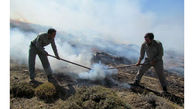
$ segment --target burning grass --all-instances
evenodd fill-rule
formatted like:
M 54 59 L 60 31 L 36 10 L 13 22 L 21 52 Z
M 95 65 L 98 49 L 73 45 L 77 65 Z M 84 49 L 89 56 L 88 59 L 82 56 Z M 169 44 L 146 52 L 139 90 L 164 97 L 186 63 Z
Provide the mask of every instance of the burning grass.
M 32 87 L 33 86 L 26 82 L 18 82 L 20 83 L 16 83 L 12 85 L 10 89 L 10 93 L 15 97 L 21 97 L 30 98 L 34 96 L 34 88 Z
M 109 109 L 130 109 L 130 106 L 122 101 L 116 94 L 116 93 L 111 90 L 107 88 L 105 88 L 101 86 L 94 86 L 92 87 L 83 87 L 78 90 L 75 95 L 74 95 L 67 100 L 67 102 L 63 105 L 61 105 L 61 108 L 76 109 Z
M 54 99 L 57 93 L 55 86 L 51 83 L 49 82 L 45 82 L 47 83 L 42 84 L 35 89 L 35 95 L 41 99 L 42 99 L 48 102 L 49 101 L 53 99 L 53 97 Z

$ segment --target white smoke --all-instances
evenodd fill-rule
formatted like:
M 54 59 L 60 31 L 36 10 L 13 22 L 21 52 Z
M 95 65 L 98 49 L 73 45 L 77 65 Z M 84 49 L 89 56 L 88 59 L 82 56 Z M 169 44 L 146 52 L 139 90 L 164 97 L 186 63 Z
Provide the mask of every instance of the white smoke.
M 164 11 L 165 15 L 160 15 L 160 13 L 149 11 L 149 6 L 147 11 L 145 12 L 142 7 L 142 3 L 145 1 L 137 0 L 34 0 L 30 1 L 24 0 L 11 0 L 11 8 L 10 6 L 11 19 L 13 19 L 36 24 L 53 26 L 59 30 L 71 32 L 82 32 L 90 37 L 95 37 L 96 33 L 101 34 L 99 37 L 103 35 L 104 39 L 106 39 L 122 44 L 135 44 L 139 45 L 144 41 L 143 36 L 148 32 L 152 32 L 155 34 L 155 38 L 161 41 L 166 49 L 174 49 L 183 53 L 184 47 L 184 18 L 183 11 L 176 10 L 175 13 L 168 11 Z M 176 9 L 172 3 L 172 8 Z
M 103 80 L 108 76 L 115 75 L 119 72 L 115 69 L 108 69 L 108 66 L 102 65 L 104 64 L 98 63 L 100 64 L 95 64 L 93 65 L 91 70 L 88 72 L 80 73 L 79 76 L 81 79 L 86 79 L 94 81 L 97 80 Z
M 19 63 L 22 64 L 27 64 L 28 54 L 29 46 L 31 39 L 32 41 L 33 36 L 35 36 L 35 33 L 26 32 L 22 32 L 18 29 L 17 28 L 13 28 L 12 30 L 11 28 L 10 35 L 10 51 L 11 59 L 13 59 Z
M 116 74 L 117 74 L 117 70 L 108 70 L 108 66 L 106 66 L 102 64 L 96 64 L 92 65 L 92 70 L 91 70 L 88 72 L 83 68 L 64 62 L 58 60 L 53 58 L 49 58 L 52 69 L 55 70 L 62 72 L 73 73 L 79 73 L 79 77 L 83 79 L 94 80 L 103 80 L 106 76 L 110 76 Z M 16 28 L 11 28 L 11 49 L 10 47 L 11 53 L 11 59 L 15 60 L 16 61 L 20 64 L 27 64 L 28 60 L 28 55 L 29 45 L 32 39 L 33 40 L 36 36 L 37 34 L 34 33 L 24 32 Z M 91 66 L 91 62 L 90 61 L 92 57 L 92 54 L 90 50 L 86 48 L 82 48 L 81 50 L 71 46 L 68 42 L 58 43 L 57 42 L 59 42 L 58 39 L 56 41 L 57 48 L 61 57 L 67 60 L 84 65 L 89 67 Z M 42 66 L 37 54 L 37 59 L 36 67 L 41 68 L 42 68 Z M 47 52 L 53 54 L 53 50 L 51 49 L 51 45 L 50 47 L 46 47 Z
M 28 64 L 28 55 L 30 43 L 37 35 L 37 33 L 29 32 L 24 32 L 17 28 L 11 28 L 10 35 L 10 55 L 11 59 L 15 61 L 20 64 Z M 88 50 L 87 52 L 87 49 L 83 49 L 79 50 L 71 46 L 68 42 L 58 43 L 59 38 L 56 41 L 56 44 L 60 57 L 71 61 L 74 62 L 82 64 L 86 66 L 90 66 L 90 60 L 92 56 L 91 52 Z M 65 62 L 60 61 L 56 59 L 49 57 L 47 58 L 49 58 L 52 69 L 55 70 L 69 72 L 75 72 L 86 71 L 80 67 L 74 66 Z M 36 67 L 41 68 L 42 70 L 42 65 L 38 56 L 37 54 L 36 59 Z M 48 46 L 44 49 L 50 54 L 54 54 L 52 49 L 51 46 Z
M 135 47 L 135 49 L 128 49 L 127 44 L 134 44 L 140 46 L 144 39 L 143 38 L 144 34 L 148 32 L 153 32 L 157 38 L 154 39 L 159 39 L 163 44 L 165 50 L 172 49 L 183 52 L 184 45 L 183 47 L 184 40 L 183 33 L 183 17 L 172 14 L 171 16 L 157 16 L 157 14 L 150 11 L 146 12 L 142 12 L 141 7 L 140 1 L 128 0 L 108 0 L 104 1 L 100 0 L 55 0 L 35 0 L 31 1 L 21 0 L 11 0 L 10 9 L 10 14 L 11 19 L 18 20 L 35 24 L 52 26 L 58 30 L 70 33 L 74 35 L 67 35 L 61 36 L 57 34 L 56 41 L 57 46 L 60 57 L 83 65 L 90 67 L 92 55 L 91 48 L 96 48 L 108 52 L 113 53 L 117 56 L 123 56 L 129 59 L 138 59 L 139 53 L 135 50 L 139 51 L 139 47 Z M 21 63 L 27 64 L 28 52 L 30 41 L 36 37 L 37 33 L 29 32 L 24 32 L 20 30 L 16 29 L 11 29 L 11 58 L 15 59 Z M 84 69 L 49 57 L 50 63 L 53 70 L 59 70 L 63 72 L 86 72 L 86 70 Z M 49 53 L 54 54 L 50 46 L 45 48 Z M 43 68 L 38 57 L 38 61 L 36 65 L 40 68 Z M 63 37 L 64 41 L 62 41 L 59 38 Z M 72 46 L 74 43 L 76 47 Z
M 85 35 L 85 40 L 79 40 L 82 36 L 76 35 L 78 36 L 73 36 L 69 35 L 61 36 L 61 34 L 57 34 L 55 41 L 56 41 L 56 45 L 58 50 L 59 56 L 62 58 L 70 61 L 76 63 L 89 67 L 91 67 L 91 60 L 93 53 L 91 50 L 93 47 L 97 47 L 97 48 L 102 50 L 106 50 L 106 46 L 107 46 L 109 50 L 113 50 L 119 47 L 113 44 L 115 43 L 111 43 L 102 39 L 94 38 L 86 36 Z M 19 27 L 11 28 L 10 35 L 11 42 L 10 45 L 10 52 L 11 50 L 10 56 L 12 60 L 17 61 L 17 63 L 22 64 L 28 64 L 28 55 L 30 42 L 37 36 L 37 33 L 31 32 L 26 32 L 18 28 L 22 25 L 17 26 Z M 71 73 L 80 73 L 88 71 L 88 70 L 81 67 L 64 62 L 51 57 L 48 57 L 52 68 L 54 72 Z M 108 67 L 101 64 L 97 64 L 93 66 L 93 70 L 89 72 L 89 76 L 88 79 L 93 79 L 91 80 L 99 79 L 103 79 L 108 75 L 116 74 L 114 70 L 109 70 L 105 71 Z M 43 68 L 39 58 L 37 54 L 36 61 L 36 68 Z M 46 46 L 45 49 L 48 53 L 54 55 L 53 51 L 51 47 L 52 46 Z M 101 40 L 101 44 L 96 43 L 94 42 Z M 125 53 L 123 52 L 127 50 L 122 50 L 124 55 Z M 66 40 L 62 41 L 61 38 Z M 76 44 L 73 47 L 72 44 Z M 28 24 L 28 26 L 33 26 Z M 118 52 L 120 52 L 121 53 L 119 49 Z M 131 56 L 131 54 L 128 55 Z M 82 74 L 85 75 L 85 73 Z
M 67 60 L 83 65 L 89 67 L 91 67 L 91 59 L 93 54 L 91 50 L 92 48 L 96 48 L 100 50 L 102 50 L 106 52 L 114 53 L 115 56 L 123 56 L 129 59 L 130 60 L 136 60 L 132 62 L 134 62 L 138 59 L 139 53 L 140 52 L 136 52 L 140 49 L 138 46 L 134 45 L 126 46 L 128 45 L 117 44 L 111 41 L 104 40 L 101 38 L 95 37 L 90 37 L 86 35 L 79 33 L 75 33 L 72 35 L 62 34 L 58 33 L 56 37 L 56 43 L 59 54 L 60 57 Z M 11 28 L 10 35 L 10 58 L 20 64 L 28 64 L 28 54 L 30 42 L 37 36 L 37 33 L 31 32 L 30 31 L 26 32 L 20 29 L 19 29 L 19 25 L 17 28 Z M 98 76 L 103 79 L 106 75 L 107 73 L 103 70 L 107 68 L 105 66 L 105 68 L 101 65 L 95 65 L 94 70 L 91 72 L 86 73 L 87 69 L 82 68 L 78 66 L 74 65 L 49 57 L 48 57 L 52 68 L 54 72 L 72 73 L 76 73 L 77 74 L 82 72 L 86 72 L 82 76 L 91 80 L 99 79 Z M 171 54 L 165 52 L 164 59 L 164 65 L 165 69 L 182 74 L 184 73 L 184 64 L 183 56 L 179 56 L 175 58 L 176 55 L 171 53 Z M 36 64 L 36 68 L 41 68 L 42 70 L 42 65 L 38 56 L 37 55 Z M 52 49 L 51 46 L 46 46 L 46 51 L 50 54 L 54 54 Z M 173 55 L 173 59 L 169 58 Z M 100 43 L 95 43 L 97 42 L 102 42 Z M 179 62 L 178 60 L 183 60 Z M 170 65 L 167 63 L 171 63 Z M 181 59 L 177 58 L 180 57 Z M 98 73 L 101 72 L 103 73 Z

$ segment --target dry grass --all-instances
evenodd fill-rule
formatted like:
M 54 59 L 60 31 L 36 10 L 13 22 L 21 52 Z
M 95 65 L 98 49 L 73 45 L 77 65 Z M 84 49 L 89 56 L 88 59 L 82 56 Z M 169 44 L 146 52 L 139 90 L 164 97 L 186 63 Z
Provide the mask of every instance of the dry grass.
M 18 82 L 20 83 L 16 83 L 12 85 L 10 91 L 11 95 L 13 95 L 13 97 L 23 97 L 30 98 L 34 96 L 34 89 L 29 83 L 23 82 Z
M 159 97 L 152 93 L 150 93 L 146 95 L 142 98 L 148 103 L 149 103 L 148 109 L 149 108 L 164 109 L 179 109 L 183 107 L 180 107 L 177 105 L 163 98 Z
M 161 97 L 157 96 L 156 95 L 152 93 L 142 94 L 135 93 L 127 91 L 123 92 L 122 90 L 122 92 L 118 92 L 118 96 L 122 97 L 122 100 L 126 103 L 130 104 L 132 108 L 137 109 L 182 109 L 184 108 L 168 100 Z
M 70 88 L 66 87 L 67 81 L 64 81 L 60 83 L 61 87 L 59 88 L 56 87 L 56 95 L 60 97 L 54 100 L 54 102 L 44 102 L 47 100 L 41 99 L 37 96 L 33 96 L 29 98 L 25 97 L 13 96 L 13 93 L 11 94 L 10 99 L 10 103 L 11 109 L 62 109 L 75 108 L 77 109 L 85 107 L 87 109 L 88 107 L 90 108 L 94 107 L 96 108 L 101 106 L 101 108 L 106 108 L 104 107 L 111 108 L 117 108 L 121 109 L 125 107 L 122 106 L 129 106 L 126 104 L 130 104 L 130 107 L 136 109 L 149 109 L 153 108 L 164 109 L 180 109 L 184 108 L 170 101 L 166 98 L 163 98 L 149 93 L 135 93 L 129 90 L 113 89 L 108 89 L 101 86 L 96 87 L 98 88 L 87 87 L 81 88 L 74 85 Z M 16 87 L 22 87 L 28 85 L 29 85 L 29 75 L 27 71 L 27 67 L 22 65 L 12 65 L 10 71 L 10 91 L 12 91 L 12 87 L 16 84 L 23 83 L 27 85 L 20 85 Z M 184 97 L 184 93 L 183 93 L 182 89 L 184 89 L 184 79 L 182 79 L 172 75 L 167 78 L 171 83 L 169 88 L 170 92 L 174 94 L 181 95 L 181 97 Z M 159 82 L 157 78 L 147 76 L 143 76 L 141 83 L 143 85 L 148 88 L 158 91 L 162 90 L 161 89 Z M 133 81 L 135 73 L 130 73 L 130 69 L 129 72 L 121 71 L 119 71 L 118 80 L 117 78 L 118 81 L 129 82 Z M 36 68 L 36 77 L 35 79 L 42 83 L 43 83 L 47 82 L 47 78 L 46 75 L 43 70 L 37 70 Z M 73 91 L 69 90 L 74 88 L 76 92 L 75 94 L 69 94 L 69 96 L 65 95 L 64 94 L 72 92 Z M 62 80 L 66 80 L 65 78 L 61 78 Z M 55 98 L 55 96 L 52 98 L 51 96 L 51 100 Z M 27 89 L 29 88 L 24 88 Z M 103 99 L 106 98 L 108 99 Z M 121 106 L 119 105 L 122 104 Z
M 118 95 L 110 89 L 100 86 L 95 86 L 91 87 L 83 87 L 78 90 L 76 94 L 68 99 L 67 103 L 61 106 L 61 108 L 74 109 L 130 109 L 130 108 L 129 104 L 123 102 L 120 97 L 116 96 Z
M 41 99 L 46 100 L 44 101 L 49 101 L 56 97 L 56 93 L 57 94 L 55 86 L 51 83 L 49 82 L 45 82 L 47 83 L 44 83 L 39 86 L 35 89 L 35 95 Z

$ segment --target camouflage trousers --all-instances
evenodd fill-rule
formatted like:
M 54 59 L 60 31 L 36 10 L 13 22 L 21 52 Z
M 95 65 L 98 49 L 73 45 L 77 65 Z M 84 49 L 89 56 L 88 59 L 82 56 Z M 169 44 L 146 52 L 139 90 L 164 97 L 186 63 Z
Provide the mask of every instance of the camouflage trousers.
M 160 83 L 163 88 L 168 86 L 167 85 L 167 84 L 164 72 L 163 71 L 163 61 L 161 60 L 157 62 L 155 63 L 157 64 L 153 65 L 153 66 L 155 70 L 156 74 L 157 73 Z M 141 66 L 135 78 L 135 81 L 139 83 L 144 73 L 148 71 L 147 70 L 152 66 L 149 64 L 148 63 L 150 62 L 145 60 L 144 64 Z
M 47 75 L 51 75 L 52 74 L 52 70 L 51 69 L 50 64 L 46 55 L 39 53 L 35 46 L 31 44 L 30 47 L 29 51 L 28 64 L 30 76 L 30 79 L 34 79 L 36 74 L 35 73 L 35 65 L 36 55 L 38 55 L 40 59 L 43 66 L 44 70 L 45 71 Z

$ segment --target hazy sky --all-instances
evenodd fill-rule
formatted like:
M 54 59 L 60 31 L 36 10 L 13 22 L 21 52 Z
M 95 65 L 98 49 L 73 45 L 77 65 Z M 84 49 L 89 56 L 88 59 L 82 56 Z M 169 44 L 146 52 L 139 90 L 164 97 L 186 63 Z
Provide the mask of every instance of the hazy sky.
M 103 37 L 104 39 L 114 41 L 118 43 L 129 44 L 136 44 L 140 45 L 144 40 L 143 37 L 146 32 L 152 32 L 155 34 L 155 38 L 161 41 L 166 49 L 172 49 L 183 53 L 184 47 L 184 0 L 31 0 L 33 1 L 25 0 L 11 0 L 10 17 L 17 20 L 38 24 L 52 26 L 60 30 L 68 32 L 79 32 L 83 33 L 92 37 Z

